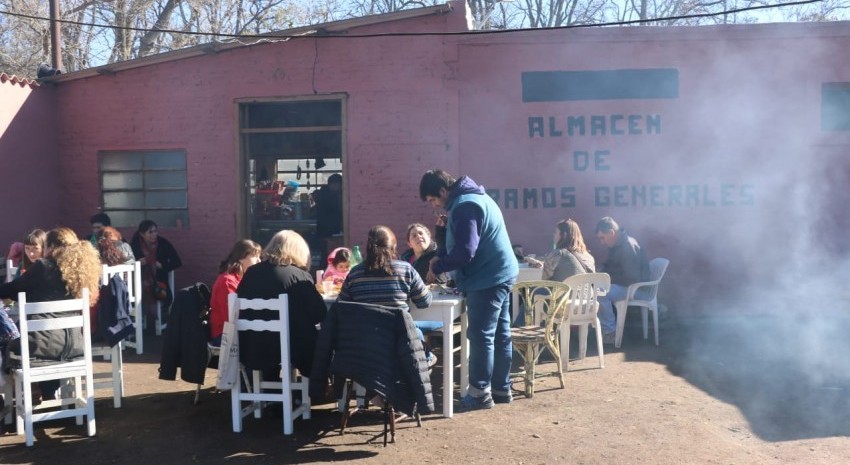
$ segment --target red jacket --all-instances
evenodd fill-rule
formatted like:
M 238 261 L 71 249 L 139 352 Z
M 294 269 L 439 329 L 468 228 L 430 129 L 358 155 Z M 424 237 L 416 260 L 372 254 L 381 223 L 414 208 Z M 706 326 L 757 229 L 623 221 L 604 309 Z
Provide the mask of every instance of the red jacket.
M 213 285 L 210 303 L 210 337 L 214 339 L 222 335 L 224 323 L 228 320 L 228 294 L 235 293 L 241 278 L 233 273 L 220 273 Z

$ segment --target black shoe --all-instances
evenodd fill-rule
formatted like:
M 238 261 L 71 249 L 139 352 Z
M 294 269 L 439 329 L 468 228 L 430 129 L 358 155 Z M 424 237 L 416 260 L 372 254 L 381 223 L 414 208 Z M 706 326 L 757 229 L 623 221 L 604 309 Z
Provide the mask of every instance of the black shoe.
M 511 403 L 513 399 L 511 394 L 503 395 L 496 394 L 492 394 L 492 398 L 494 403 L 497 404 L 509 404 Z
M 460 412 L 466 412 L 483 409 L 491 409 L 495 406 L 494 400 L 490 393 L 486 393 L 485 395 L 478 397 L 474 397 L 469 394 L 460 399 L 457 406 L 455 407 L 455 411 Z

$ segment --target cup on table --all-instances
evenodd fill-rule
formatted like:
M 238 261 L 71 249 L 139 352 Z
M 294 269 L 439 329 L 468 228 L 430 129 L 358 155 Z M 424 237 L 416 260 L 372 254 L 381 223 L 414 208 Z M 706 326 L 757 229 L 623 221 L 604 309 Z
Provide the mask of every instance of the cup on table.
M 334 294 L 334 284 L 332 280 L 324 280 L 326 281 L 322 281 L 322 287 L 324 296 L 325 295 L 330 295 Z

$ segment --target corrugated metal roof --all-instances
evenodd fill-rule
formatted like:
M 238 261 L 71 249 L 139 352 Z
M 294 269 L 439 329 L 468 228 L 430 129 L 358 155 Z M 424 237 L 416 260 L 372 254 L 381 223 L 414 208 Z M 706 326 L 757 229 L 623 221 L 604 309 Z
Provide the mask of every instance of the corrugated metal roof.
M 336 33 L 355 28 L 400 20 L 447 13 L 451 12 L 453 8 L 450 3 L 439 5 L 336 21 L 272 32 L 260 37 L 244 38 L 230 41 L 214 42 L 139 58 L 63 74 L 42 79 L 46 82 L 58 83 L 95 76 L 102 74 L 113 74 L 120 71 L 210 54 L 237 48 L 251 46 L 267 42 L 287 39 L 274 39 L 278 37 L 307 36 L 319 33 Z
M 28 86 L 33 88 L 41 86 L 38 81 L 25 78 L 20 78 L 15 75 L 9 75 L 5 73 L 0 73 L 0 84 L 8 83 L 12 85 L 18 85 L 22 87 Z

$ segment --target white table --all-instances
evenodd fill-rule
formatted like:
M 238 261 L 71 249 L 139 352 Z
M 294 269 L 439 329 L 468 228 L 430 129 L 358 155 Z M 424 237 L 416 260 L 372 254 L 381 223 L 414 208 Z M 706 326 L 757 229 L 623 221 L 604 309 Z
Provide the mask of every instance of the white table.
M 451 418 L 453 414 L 454 388 L 454 367 L 453 360 L 454 346 L 453 327 L 454 321 L 460 318 L 461 328 L 461 371 L 460 388 L 461 396 L 466 395 L 469 376 L 468 360 L 469 346 L 466 338 L 468 321 L 464 306 L 464 301 L 461 296 L 453 295 L 441 295 L 434 291 L 431 307 L 420 309 L 411 306 L 410 313 L 414 320 L 423 321 L 442 321 L 444 330 L 442 351 L 443 363 L 443 417 Z M 325 298 L 325 303 L 329 306 L 337 300 L 333 298 Z

